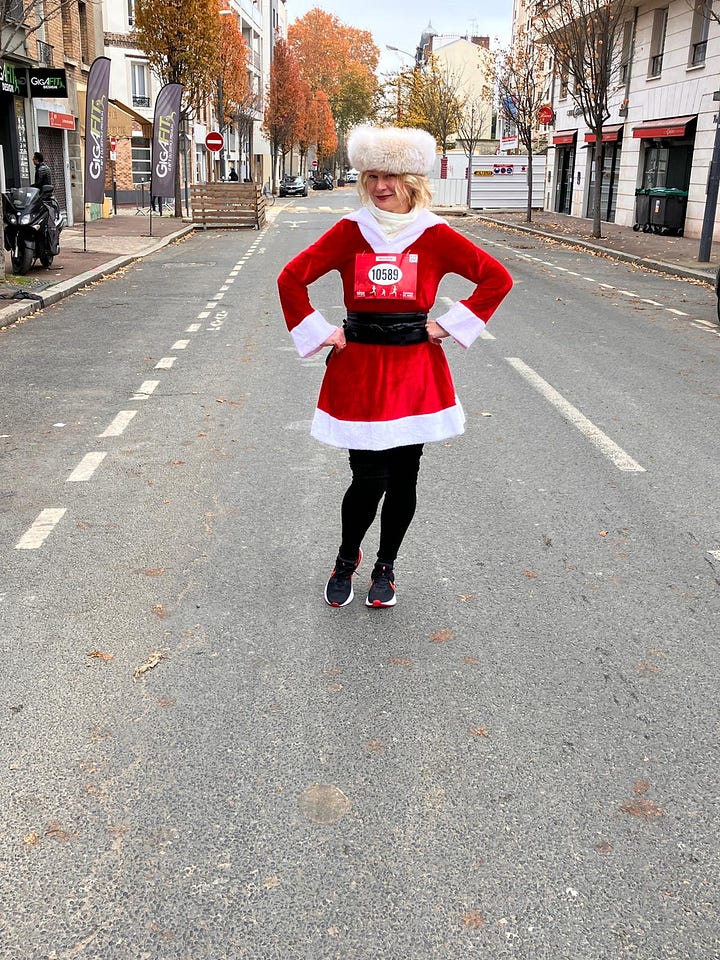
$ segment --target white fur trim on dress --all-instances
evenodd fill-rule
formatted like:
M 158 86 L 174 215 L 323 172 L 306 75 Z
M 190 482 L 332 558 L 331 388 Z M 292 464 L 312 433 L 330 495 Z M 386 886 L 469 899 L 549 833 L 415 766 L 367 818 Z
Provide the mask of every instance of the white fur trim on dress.
M 384 127 L 376 127 L 366 125 L 354 128 L 347 141 L 347 151 L 351 166 L 361 172 L 373 170 L 385 173 L 427 175 L 434 169 L 437 148 L 435 138 L 426 131 L 414 128 Z
M 390 239 L 385 235 L 376 219 L 366 207 L 363 207 L 344 216 L 343 218 L 356 222 L 363 237 L 375 253 L 401 253 L 419 238 L 425 230 L 438 224 L 446 224 L 447 221 L 426 209 L 422 210 L 415 219 Z
M 327 339 L 337 328 L 327 322 L 319 311 L 315 311 L 306 317 L 290 331 L 292 337 L 299 355 L 304 358 L 312 356 L 320 350 Z
M 468 348 L 481 333 L 486 323 L 461 302 L 456 302 L 447 313 L 434 319 L 441 326 L 464 348 Z
M 311 435 L 320 442 L 336 447 L 347 449 L 382 450 L 411 444 L 441 441 L 464 433 L 465 414 L 457 398 L 454 406 L 434 413 L 407 417 L 386 421 L 345 421 L 334 418 L 320 409 L 316 409 L 311 429 Z

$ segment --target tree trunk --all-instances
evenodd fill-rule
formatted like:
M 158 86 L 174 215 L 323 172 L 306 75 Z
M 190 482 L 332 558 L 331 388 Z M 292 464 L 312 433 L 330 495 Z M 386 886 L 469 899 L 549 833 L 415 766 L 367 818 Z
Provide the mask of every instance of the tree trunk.
M 526 222 L 530 223 L 532 221 L 533 179 L 533 155 L 532 148 L 528 148 L 527 178 L 527 199 Z

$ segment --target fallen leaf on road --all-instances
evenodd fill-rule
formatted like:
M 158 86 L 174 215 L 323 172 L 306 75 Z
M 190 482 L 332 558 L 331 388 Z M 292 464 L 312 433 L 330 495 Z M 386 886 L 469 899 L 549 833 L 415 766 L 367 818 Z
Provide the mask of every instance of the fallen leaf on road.
M 408 667 L 412 665 L 412 661 L 406 658 L 402 657 L 391 657 L 389 660 L 389 664 L 395 666 L 401 666 Z
M 604 537 L 605 537 L 608 535 L 608 531 L 606 530 L 602 530 L 599 532 L 599 536 Z
M 622 804 L 619 809 L 623 813 L 643 819 L 651 819 L 663 816 L 663 810 L 651 800 L 645 799 L 628 801 Z
M 264 889 L 269 890 L 277 888 L 281 885 L 281 879 L 276 876 L 269 876 L 263 881 L 263 885 Z
M 165 609 L 162 604 L 158 604 L 153 606 L 152 611 L 159 619 L 164 619 L 168 617 L 168 613 Z
M 162 575 L 165 572 L 166 568 L 162 567 L 156 567 L 158 568 L 147 569 L 145 572 L 146 576 L 150 577 Z
M 484 727 L 476 727 L 474 728 L 470 728 L 469 733 L 474 736 L 479 737 L 489 737 L 489 730 Z
M 444 643 L 450 641 L 453 637 L 453 631 L 449 629 L 442 629 L 437 631 L 430 637 L 430 641 L 434 643 Z
M 103 651 L 99 650 L 93 650 L 86 655 L 91 658 L 98 659 L 104 662 L 109 662 L 114 659 L 114 655 L 108 652 Z
M 480 929 L 484 924 L 484 919 L 478 910 L 469 910 L 462 916 L 462 921 L 465 926 L 470 929 Z
M 154 651 L 141 665 L 136 668 L 133 675 L 133 679 L 137 680 L 146 673 L 156 667 L 161 661 L 165 659 L 165 655 L 160 651 Z
M 533 579 L 538 577 L 538 573 L 532 570 L 524 570 L 524 575 L 526 578 Z
M 31 845 L 37 845 L 40 841 L 39 835 L 33 831 L 24 836 L 23 840 L 26 844 Z
M 461 594 L 457 596 L 461 601 L 466 602 L 468 602 L 475 599 L 475 595 L 469 595 Z

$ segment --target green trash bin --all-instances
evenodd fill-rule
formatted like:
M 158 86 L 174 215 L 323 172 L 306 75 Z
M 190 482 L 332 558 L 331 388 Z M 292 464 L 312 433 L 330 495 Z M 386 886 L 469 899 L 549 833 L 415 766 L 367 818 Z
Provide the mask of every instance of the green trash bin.
M 652 230 L 657 233 L 663 233 L 672 232 L 679 236 L 682 236 L 686 211 L 688 192 L 677 188 L 657 187 L 649 189 L 650 223 Z
M 633 225 L 633 230 L 637 232 L 641 229 L 646 233 L 650 228 L 650 201 L 648 188 L 638 188 L 635 192 L 635 221 Z

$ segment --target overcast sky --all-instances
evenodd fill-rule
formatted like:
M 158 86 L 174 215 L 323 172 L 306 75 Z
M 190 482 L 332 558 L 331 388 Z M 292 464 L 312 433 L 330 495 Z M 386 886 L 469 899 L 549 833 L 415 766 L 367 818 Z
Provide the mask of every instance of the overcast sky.
M 395 71 L 402 68 L 410 62 L 408 57 L 386 50 L 387 45 L 393 45 L 414 54 L 422 33 L 430 22 L 436 34 L 490 36 L 492 49 L 496 48 L 499 37 L 501 47 L 508 44 L 510 36 L 513 0 L 472 0 L 457 0 L 441 3 L 436 0 L 413 0 L 408 3 L 389 0 L 287 0 L 287 15 L 289 24 L 317 6 L 336 16 L 347 25 L 370 31 L 381 52 L 380 71 Z

